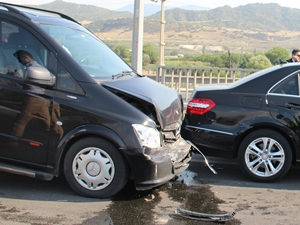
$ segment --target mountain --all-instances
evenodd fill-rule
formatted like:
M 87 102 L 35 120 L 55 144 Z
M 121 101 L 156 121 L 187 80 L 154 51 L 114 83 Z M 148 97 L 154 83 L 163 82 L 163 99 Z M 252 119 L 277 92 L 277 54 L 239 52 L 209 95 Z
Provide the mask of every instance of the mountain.
M 144 7 L 144 15 L 145 17 L 150 16 L 160 11 L 161 9 L 161 8 L 160 4 L 145 4 Z M 120 12 L 124 12 L 125 11 L 129 12 L 133 14 L 134 12 L 134 4 L 130 4 L 121 8 L 116 10 L 116 11 Z M 165 6 L 165 10 L 171 9 L 175 7 Z
M 145 4 L 144 7 L 144 16 L 147 17 L 152 15 L 156 13 L 161 11 L 161 4 L 159 3 L 155 4 Z M 130 4 L 121 8 L 116 10 L 116 11 L 121 12 L 129 12 L 133 14 L 134 12 L 134 4 Z M 187 5 L 189 6 L 184 6 L 180 7 L 180 9 L 189 10 L 208 10 L 211 8 L 195 6 L 191 5 Z M 177 8 L 179 7 L 165 5 L 165 10 L 169 10 L 172 9 Z
M 173 9 L 165 11 L 165 21 L 176 21 L 197 22 L 203 25 L 215 27 L 226 27 L 243 29 L 266 30 L 272 31 L 283 30 L 299 30 L 300 28 L 300 9 L 289 8 L 287 7 L 282 7 L 274 3 L 265 4 L 259 3 L 253 3 L 255 4 L 250 4 L 233 8 L 226 6 L 221 7 L 205 11 L 188 10 L 178 9 Z M 157 13 L 149 17 L 150 19 L 159 20 L 160 18 L 160 13 Z
M 199 11 L 202 10 L 200 11 L 205 10 L 211 10 L 211 8 L 198 6 L 190 5 L 185 6 L 180 7 L 181 9 L 188 10 L 195 10 Z
M 255 3 L 233 8 L 226 6 L 205 11 L 187 10 L 177 8 L 171 9 L 165 11 L 165 19 L 167 23 L 164 30 L 168 31 L 173 30 L 177 32 L 192 30 L 196 30 L 204 26 L 213 27 L 219 29 L 223 27 L 245 30 L 262 31 L 267 32 L 265 31 L 273 32 L 281 30 L 285 30 L 296 31 L 300 30 L 300 13 L 300 9 L 294 9 L 280 6 L 274 3 L 266 4 Z M 107 32 L 111 26 L 111 29 L 115 29 L 117 22 L 119 30 L 122 26 L 126 29 L 130 29 L 132 26 L 132 20 L 122 19 L 124 20 L 116 19 L 104 20 L 95 21 L 88 26 L 89 29 L 94 30 L 94 29 L 98 32 L 103 32 L 102 27 L 104 27 Z M 160 21 L 161 16 L 159 12 L 144 19 L 144 28 L 145 32 L 158 32 L 160 28 L 157 21 Z
M 212 51 L 227 51 L 229 50 L 233 53 L 250 53 L 262 51 L 266 51 L 275 46 L 281 46 L 287 49 L 299 48 L 300 38 L 300 9 L 282 7 L 274 3 L 265 4 L 259 3 L 254 3 L 233 8 L 228 6 L 219 7 L 214 9 L 199 10 L 193 6 L 182 8 L 165 8 L 165 26 L 166 52 L 177 51 L 184 54 L 194 54 L 194 51 L 198 52 L 204 49 Z M 123 11 L 116 11 L 90 5 L 70 3 L 59 0 L 50 3 L 31 7 L 42 8 L 48 10 L 56 11 L 64 13 L 80 22 L 87 28 L 97 35 L 104 41 L 113 45 L 119 43 L 131 46 L 132 42 L 133 15 L 130 10 L 133 10 L 133 5 L 130 9 Z M 144 24 L 144 42 L 154 43 L 159 49 L 160 25 L 161 16 L 160 9 L 160 4 L 152 4 L 156 7 L 157 12 L 151 15 L 145 13 Z M 145 6 L 146 10 L 152 8 Z
M 228 6 L 225 6 L 209 10 L 195 10 L 196 8 L 192 6 L 194 10 L 188 10 L 180 8 L 174 8 L 165 10 L 165 19 L 169 25 L 165 27 L 166 30 L 175 29 L 178 31 L 183 30 L 188 30 L 195 26 L 197 27 L 206 26 L 218 28 L 225 27 L 229 28 L 255 30 L 268 31 L 272 32 L 280 30 L 289 30 L 293 31 L 300 30 L 300 9 L 282 7 L 274 3 L 265 4 L 259 3 L 255 3 L 233 8 Z M 104 25 L 106 30 L 115 29 L 116 25 L 119 30 L 121 26 L 125 29 L 132 29 L 132 20 L 133 14 L 128 11 L 116 11 L 90 5 L 70 3 L 61 0 L 57 0 L 47 4 L 38 5 L 39 8 L 61 12 L 66 14 L 79 21 L 90 21 L 92 22 L 91 26 L 96 28 L 98 32 Z M 145 30 L 148 32 L 153 32 L 159 29 L 158 21 L 161 19 L 160 11 L 150 16 L 145 17 L 144 23 Z M 144 8 L 151 10 L 150 6 L 159 7 L 159 4 L 148 4 L 150 5 Z
M 53 2 L 36 6 L 36 5 L 30 7 L 35 7 L 48 10 L 55 11 L 65 14 L 73 18 L 78 21 L 93 21 L 110 19 L 123 18 L 131 18 L 133 17 L 132 13 L 128 12 L 119 12 L 100 7 L 99 7 L 92 5 L 81 4 L 71 3 L 65 2 L 61 0 L 55 0 Z

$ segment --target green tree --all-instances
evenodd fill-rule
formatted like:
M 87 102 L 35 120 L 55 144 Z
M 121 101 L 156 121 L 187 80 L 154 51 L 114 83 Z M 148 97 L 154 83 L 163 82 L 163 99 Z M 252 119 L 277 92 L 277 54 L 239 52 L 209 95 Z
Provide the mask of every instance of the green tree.
M 202 54 L 204 55 L 206 52 L 206 46 L 204 45 L 202 49 Z
M 217 67 L 224 67 L 224 63 L 221 57 L 219 56 L 218 55 L 215 59 L 214 66 Z
M 254 55 L 250 54 L 241 54 L 231 53 L 231 68 L 247 68 L 247 64 L 249 63 L 249 59 Z M 223 54 L 222 56 L 223 58 L 224 63 L 225 61 L 225 66 L 228 67 L 229 67 L 228 62 L 228 54 Z
M 116 53 L 117 54 L 122 58 L 124 59 L 129 57 L 130 53 L 129 55 L 129 51 L 127 47 L 128 46 L 122 45 L 117 45 L 114 50 Z
M 264 55 L 255 55 L 257 56 L 252 56 L 249 60 L 248 65 L 247 63 L 247 68 L 252 69 L 264 69 L 272 66 L 272 65 L 269 59 Z
M 143 47 L 143 55 L 147 54 L 150 58 L 150 63 L 152 64 L 156 64 L 159 58 L 159 56 L 158 52 L 155 48 L 151 43 L 146 43 Z
M 247 68 L 247 66 L 251 57 L 254 55 L 251 54 L 242 54 L 241 57 L 240 65 L 239 68 Z
M 290 58 L 290 52 L 289 52 L 285 49 L 279 46 L 277 46 L 271 49 L 267 52 L 266 52 L 265 56 L 270 60 L 273 65 L 279 64 L 280 60 L 280 59 L 285 60 Z
M 148 66 L 150 63 L 151 62 L 150 57 L 148 54 L 143 54 L 143 66 Z
M 170 55 L 173 56 L 177 56 L 178 55 L 178 51 L 176 50 L 172 50 L 174 51 L 171 51 Z
M 241 54 L 231 53 L 231 68 L 238 68 L 240 67 L 241 59 L 241 57 L 242 59 Z

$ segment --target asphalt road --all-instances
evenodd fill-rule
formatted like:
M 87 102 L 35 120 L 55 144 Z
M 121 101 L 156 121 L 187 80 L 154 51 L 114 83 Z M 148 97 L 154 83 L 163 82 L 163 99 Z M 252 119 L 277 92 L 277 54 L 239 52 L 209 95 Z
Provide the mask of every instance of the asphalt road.
M 113 199 L 92 199 L 79 196 L 73 192 L 64 179 L 55 179 L 51 181 L 44 181 L 7 173 L 0 173 L 0 224 L 11 225 L 40 225 L 45 224 L 49 225 L 56 224 L 66 225 L 85 224 L 89 225 L 104 224 L 124 225 L 157 224 L 179 225 L 192 224 L 214 224 L 214 223 L 188 219 L 179 217 L 175 212 L 177 208 L 182 208 L 197 212 L 217 214 L 235 212 L 234 218 L 225 224 L 252 224 L 276 225 L 285 224 L 294 225 L 299 224 L 300 191 L 299 168 L 293 167 L 283 179 L 275 183 L 257 183 L 247 180 L 240 171 L 235 161 L 226 161 L 213 158 L 209 160 L 219 174 L 214 175 L 204 163 L 200 155 L 196 155 L 193 159 L 189 169 L 178 176 L 178 179 L 169 182 L 156 190 L 145 192 L 138 192 L 133 189 L 131 183 L 117 196 Z

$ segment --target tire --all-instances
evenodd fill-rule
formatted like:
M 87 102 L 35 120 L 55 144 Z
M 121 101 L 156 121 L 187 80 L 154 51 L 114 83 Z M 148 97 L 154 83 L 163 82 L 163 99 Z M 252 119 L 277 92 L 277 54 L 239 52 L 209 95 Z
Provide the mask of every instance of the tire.
M 86 197 L 101 198 L 108 198 L 113 196 L 119 192 L 125 185 L 128 180 L 129 174 L 129 167 L 124 157 L 113 144 L 103 139 L 91 137 L 79 140 L 70 147 L 64 159 L 64 173 L 67 181 L 73 190 L 79 194 Z
M 240 146 L 238 155 L 238 159 L 241 170 L 251 179 L 255 181 L 264 182 L 273 182 L 283 177 L 289 170 L 291 166 L 292 162 L 292 151 L 287 139 L 277 132 L 267 129 L 263 129 L 251 133 L 245 137 Z

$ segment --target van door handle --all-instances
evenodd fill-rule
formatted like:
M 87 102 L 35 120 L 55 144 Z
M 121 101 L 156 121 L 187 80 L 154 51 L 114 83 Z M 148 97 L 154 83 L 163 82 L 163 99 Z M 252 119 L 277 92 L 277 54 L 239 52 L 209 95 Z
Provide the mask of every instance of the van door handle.
M 75 96 L 67 95 L 68 98 L 76 100 L 78 98 Z

